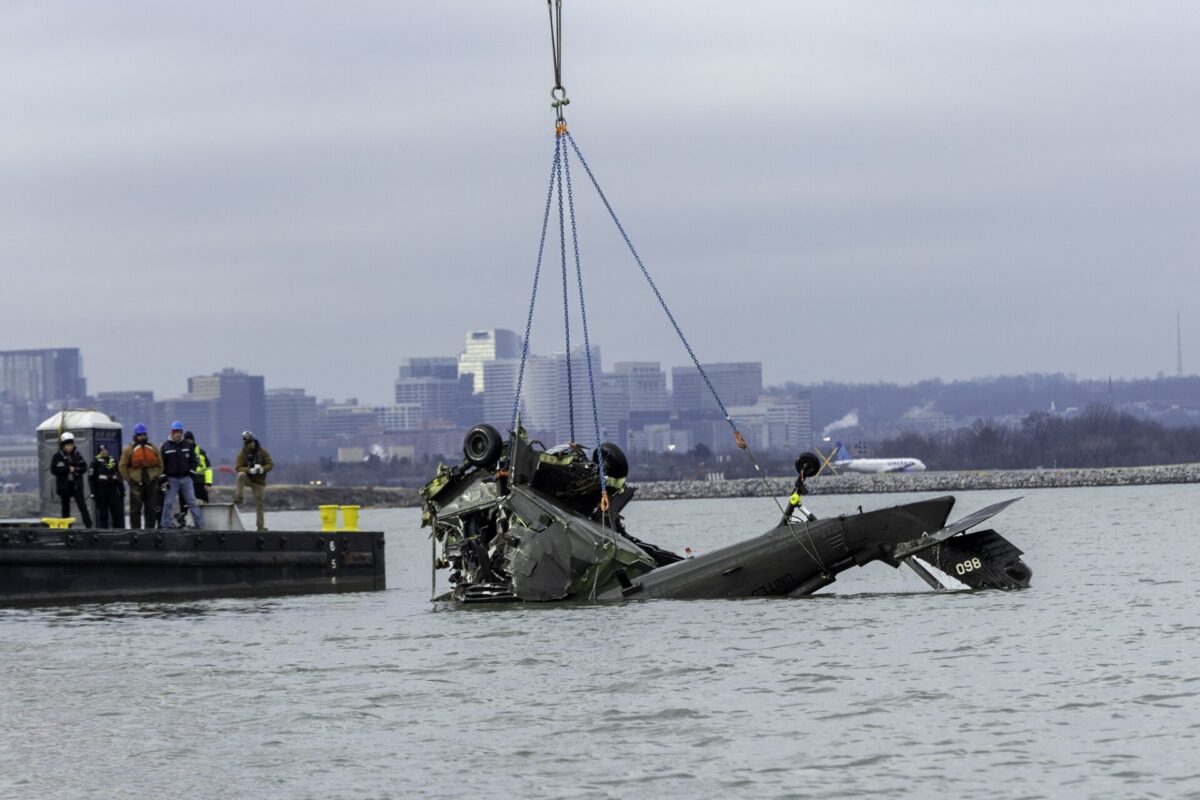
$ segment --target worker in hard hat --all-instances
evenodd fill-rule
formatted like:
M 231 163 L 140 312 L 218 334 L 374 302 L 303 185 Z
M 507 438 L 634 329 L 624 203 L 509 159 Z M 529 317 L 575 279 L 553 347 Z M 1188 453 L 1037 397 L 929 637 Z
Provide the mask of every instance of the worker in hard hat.
M 265 532 L 264 507 L 264 500 L 266 477 L 273 467 L 273 462 L 269 453 L 259 442 L 252 432 L 243 431 L 243 446 L 236 458 L 237 479 L 234 502 L 235 506 L 243 502 L 244 490 L 248 484 L 254 495 L 256 510 L 256 529 Z
M 84 489 L 84 478 L 88 470 L 86 460 L 77 452 L 74 434 L 68 431 L 61 434 L 59 448 L 52 458 L 49 471 L 56 476 L 56 488 L 61 504 L 61 518 L 70 517 L 70 501 L 74 499 L 85 528 L 92 528 L 92 520 L 87 507 Z
M 125 528 L 124 521 L 123 501 L 125 490 L 116 459 L 111 456 L 106 445 L 101 443 L 91 464 L 89 475 L 90 494 L 95 507 L 97 528 L 102 529 L 112 528 L 116 529 Z
M 134 428 L 133 441 L 122 450 L 118 465 L 119 473 L 129 486 L 129 528 L 154 528 L 158 526 L 158 506 L 156 501 L 157 485 L 163 470 L 161 456 L 157 447 L 149 442 L 147 426 L 139 422 Z
M 206 452 L 196 443 L 193 431 L 184 431 L 183 438 L 194 446 L 197 457 L 197 466 L 192 475 L 194 495 L 199 503 L 207 504 L 209 500 L 209 493 L 213 480 L 213 471 Z M 183 527 L 186 521 L 187 511 L 184 498 L 181 493 L 179 499 L 179 508 L 175 515 L 178 526 Z M 159 502 L 165 501 L 166 487 L 160 483 L 159 492 Z
M 163 465 L 163 471 L 167 481 L 167 491 L 160 515 L 160 527 L 165 528 L 178 527 L 173 524 L 172 507 L 177 496 L 182 494 L 184 502 L 191 513 L 196 528 L 203 528 L 203 517 L 195 496 L 192 475 L 198 464 L 194 443 L 184 439 L 184 425 L 177 420 L 170 424 L 170 436 L 160 447 Z

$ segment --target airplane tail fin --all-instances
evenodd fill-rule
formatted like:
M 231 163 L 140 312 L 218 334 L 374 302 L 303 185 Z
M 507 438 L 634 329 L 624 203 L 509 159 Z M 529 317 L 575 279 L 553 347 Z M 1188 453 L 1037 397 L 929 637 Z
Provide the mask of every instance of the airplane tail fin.
M 841 440 L 835 441 L 835 454 L 833 460 L 835 462 L 851 460 L 853 457 Z

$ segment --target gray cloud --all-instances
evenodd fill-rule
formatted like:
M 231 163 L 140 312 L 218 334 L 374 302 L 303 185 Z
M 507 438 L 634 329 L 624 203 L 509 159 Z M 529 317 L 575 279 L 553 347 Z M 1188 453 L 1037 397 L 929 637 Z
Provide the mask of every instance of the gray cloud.
M 1135 376 L 1173 367 L 1173 313 L 1200 320 L 1200 204 L 1199 17 L 1187 3 L 961 3 L 884 4 L 567 2 L 565 71 L 572 129 L 703 359 L 764 360 L 768 381 L 942 377 L 1039 370 Z M 385 397 L 401 356 L 456 352 L 467 327 L 522 326 L 553 142 L 544 4 L 259 3 L 12 3 L 0 15 L 0 259 L 4 346 L 84 346 L 91 386 L 181 392 L 186 375 L 230 365 L 266 373 L 269 385 L 303 385 L 322 395 Z M 680 365 L 687 360 L 576 168 L 592 334 L 608 361 L 642 356 Z M 553 350 L 560 327 L 554 282 L 545 284 L 533 345 Z

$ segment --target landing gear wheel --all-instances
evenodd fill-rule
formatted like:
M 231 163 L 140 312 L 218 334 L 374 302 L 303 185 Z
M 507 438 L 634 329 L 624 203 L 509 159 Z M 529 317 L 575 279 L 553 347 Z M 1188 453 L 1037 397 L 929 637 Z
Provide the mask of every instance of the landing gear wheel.
M 480 424 L 470 429 L 464 437 L 463 452 L 468 463 L 479 468 L 488 468 L 494 465 L 500 457 L 503 445 L 502 437 L 494 427 L 486 424 Z
M 619 446 L 611 442 L 603 442 L 597 451 L 593 451 L 593 464 L 598 462 L 599 453 L 603 453 L 605 473 L 608 478 L 623 479 L 629 475 L 629 466 L 627 458 Z
M 815 476 L 820 469 L 821 465 L 820 459 L 814 454 L 810 452 L 805 452 L 798 457 L 795 463 L 795 468 L 798 474 L 803 478 L 807 478 Z

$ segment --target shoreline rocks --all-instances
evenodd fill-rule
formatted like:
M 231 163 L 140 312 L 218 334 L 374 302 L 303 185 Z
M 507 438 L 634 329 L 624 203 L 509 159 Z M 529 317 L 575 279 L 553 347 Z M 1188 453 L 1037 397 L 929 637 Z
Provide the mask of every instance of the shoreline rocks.
M 1083 469 L 967 471 L 895 473 L 873 475 L 851 474 L 821 476 L 809 480 L 807 484 L 812 495 L 882 493 L 959 492 L 963 491 L 1098 487 L 1191 483 L 1200 483 L 1200 463 L 1162 466 Z M 708 497 L 753 497 L 790 495 L 794 478 L 769 478 L 716 481 L 679 481 L 638 484 L 638 499 L 692 499 Z
M 944 492 L 1123 486 L 1200 483 L 1200 463 L 1141 467 L 1119 467 L 1113 468 L 929 472 L 870 475 L 849 474 L 822 476 L 807 481 L 812 495 Z M 324 504 L 358 505 L 364 508 L 414 507 L 421 503 L 416 489 L 397 487 L 270 485 L 266 493 L 266 508 L 271 511 L 308 511 Z M 651 500 L 787 496 L 792 490 L 794 478 L 770 478 L 715 481 L 668 481 L 637 483 L 637 500 Z M 0 493 L 0 519 L 40 517 L 37 494 L 32 492 Z M 212 492 L 214 502 L 231 502 L 233 491 L 232 487 L 215 487 Z M 241 509 L 253 508 L 252 500 Z

